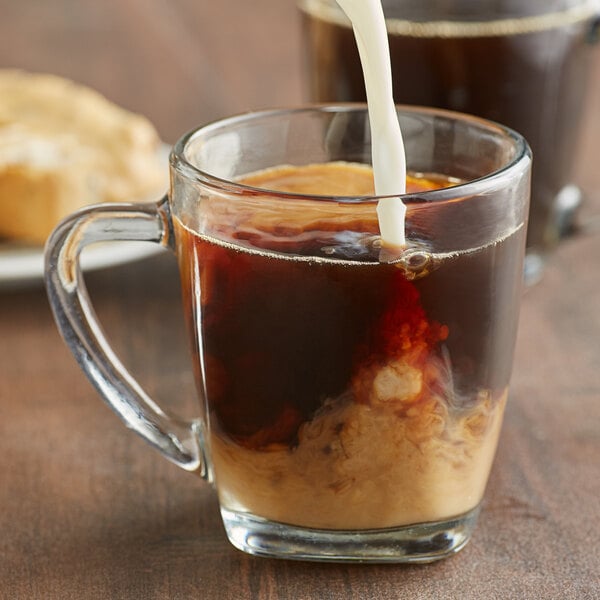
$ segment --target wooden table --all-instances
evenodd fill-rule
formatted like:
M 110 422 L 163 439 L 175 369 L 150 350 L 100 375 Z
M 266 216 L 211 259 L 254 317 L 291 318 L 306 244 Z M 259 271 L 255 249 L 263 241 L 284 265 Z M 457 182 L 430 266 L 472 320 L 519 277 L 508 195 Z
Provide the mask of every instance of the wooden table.
M 542 282 L 524 295 L 512 391 L 496 460 L 474 539 L 459 555 L 427 566 L 326 565 L 261 559 L 241 554 L 226 542 L 212 489 L 166 462 L 126 430 L 95 394 L 58 336 L 41 285 L 0 293 L 0 599 L 174 598 L 365 599 L 417 598 L 556 599 L 600 598 L 600 277 L 600 235 L 566 241 L 554 256 Z M 150 116 L 168 142 L 193 125 L 214 117 L 271 104 L 300 103 L 302 96 L 299 30 L 293 0 L 211 1 L 122 0 L 84 1 L 0 0 L 0 65 L 56 72 L 89 83 L 116 101 Z M 168 254 L 88 275 L 88 284 L 101 320 L 123 360 L 151 394 L 168 406 L 190 417 L 196 410 L 183 327 L 175 260 Z M 600 69 L 596 69 L 582 145 L 579 178 L 589 190 L 600 190 L 597 142 L 600 137 Z M 588 214 L 600 211 L 598 196 L 585 207 Z

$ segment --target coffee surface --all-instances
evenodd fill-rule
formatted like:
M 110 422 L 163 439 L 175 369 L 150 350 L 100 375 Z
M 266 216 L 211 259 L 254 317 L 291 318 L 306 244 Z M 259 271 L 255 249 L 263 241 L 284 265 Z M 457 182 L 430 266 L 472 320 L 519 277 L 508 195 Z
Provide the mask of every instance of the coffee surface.
M 339 162 L 321 163 L 302 166 L 281 166 L 250 175 L 241 179 L 242 183 L 264 189 L 292 193 L 322 196 L 362 196 L 369 197 L 375 194 L 373 171 L 370 166 L 353 163 Z M 457 182 L 432 175 L 428 177 L 422 175 L 408 174 L 406 180 L 406 193 L 413 193 L 447 187 Z

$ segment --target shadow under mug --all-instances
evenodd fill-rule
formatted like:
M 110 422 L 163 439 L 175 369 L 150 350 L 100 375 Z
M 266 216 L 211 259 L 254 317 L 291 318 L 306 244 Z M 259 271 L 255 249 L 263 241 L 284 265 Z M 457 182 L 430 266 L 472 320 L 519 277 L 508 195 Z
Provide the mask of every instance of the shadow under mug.
M 383 0 L 391 57 L 395 101 L 404 104 L 439 107 L 475 115 L 501 123 L 517 131 L 527 139 L 533 154 L 532 185 L 525 274 L 527 283 L 535 283 L 541 276 L 547 255 L 574 226 L 574 216 L 583 200 L 582 191 L 571 181 L 586 93 L 593 60 L 592 48 L 600 37 L 600 4 L 595 0 L 528 0 L 522 3 L 511 0 Z M 350 24 L 334 0 L 300 0 L 310 98 L 317 102 L 365 101 L 366 96 L 358 51 Z
M 268 191 L 240 183 L 241 176 L 279 166 L 335 162 L 370 164 L 369 116 L 364 105 L 340 105 L 259 112 L 226 119 L 190 132 L 175 145 L 170 158 L 171 185 L 168 197 L 150 205 L 110 204 L 87 208 L 65 219 L 52 234 L 46 248 L 46 285 L 58 327 L 77 360 L 102 397 L 129 426 L 174 463 L 209 480 L 217 490 L 226 534 L 236 547 L 257 555 L 327 561 L 428 562 L 458 551 L 471 537 L 493 460 L 507 396 L 517 325 L 526 232 L 531 156 L 522 136 L 485 120 L 446 111 L 406 107 L 399 108 L 410 171 L 454 178 L 454 186 L 405 195 L 407 247 L 394 257 L 380 251 L 375 197 L 327 197 Z M 78 263 L 80 251 L 89 244 L 112 240 L 144 240 L 170 247 L 177 255 L 199 399 L 199 417 L 190 423 L 167 415 L 136 383 L 112 351 L 93 312 Z

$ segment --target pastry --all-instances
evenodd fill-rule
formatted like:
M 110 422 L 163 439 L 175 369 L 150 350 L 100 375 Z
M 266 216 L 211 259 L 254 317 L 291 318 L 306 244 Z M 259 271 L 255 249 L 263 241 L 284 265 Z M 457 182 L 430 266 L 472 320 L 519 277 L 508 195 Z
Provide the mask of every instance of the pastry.
M 61 218 L 79 208 L 93 203 L 145 200 L 155 197 L 166 189 L 168 172 L 160 153 L 161 143 L 157 132 L 147 119 L 117 106 L 92 89 L 53 75 L 28 73 L 15 70 L 0 70 L 0 238 L 15 239 L 42 244 Z

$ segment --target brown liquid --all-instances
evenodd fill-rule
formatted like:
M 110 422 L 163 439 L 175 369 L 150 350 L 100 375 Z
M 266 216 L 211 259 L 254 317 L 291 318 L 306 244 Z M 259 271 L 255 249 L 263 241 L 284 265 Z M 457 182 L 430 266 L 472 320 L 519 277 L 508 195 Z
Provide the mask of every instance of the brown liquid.
M 486 247 L 451 256 L 437 257 L 423 265 L 385 264 L 378 261 L 377 222 L 371 213 L 350 220 L 300 208 L 292 216 L 274 217 L 265 209 L 230 216 L 233 225 L 219 232 L 219 238 L 200 235 L 178 222 L 177 233 L 183 289 L 193 332 L 201 322 L 203 340 L 193 339 L 198 382 L 206 397 L 210 426 L 211 451 L 221 502 L 227 508 L 297 525 L 340 529 L 386 527 L 453 517 L 474 508 L 481 499 L 496 445 L 511 367 L 524 234 L 522 228 Z M 304 176 L 312 187 L 316 172 L 272 170 L 245 181 L 253 186 L 286 188 L 285 180 L 292 178 L 296 193 Z M 344 172 L 357 176 L 357 167 L 322 165 L 318 167 L 326 177 L 344 180 Z M 450 183 L 446 181 L 412 179 L 408 186 L 422 190 Z
M 526 138 L 533 151 L 532 192 L 528 238 L 528 246 L 542 250 L 556 243 L 559 228 L 554 201 L 560 190 L 569 183 L 576 147 L 578 128 L 589 68 L 590 38 L 593 21 L 591 13 L 546 15 L 541 21 L 534 11 L 551 12 L 548 2 L 522 3 L 521 11 L 531 7 L 532 19 L 489 22 L 491 8 L 489 3 L 480 3 L 481 14 L 477 14 L 478 4 L 470 1 L 464 16 L 465 28 L 459 23 L 447 27 L 435 23 L 435 11 L 431 9 L 428 22 L 420 23 L 424 9 L 417 0 L 413 2 L 396 3 L 395 11 L 384 3 L 389 23 L 389 39 L 395 98 L 398 103 L 445 108 L 476 115 L 499 122 L 516 130 Z M 307 0 L 305 4 L 304 25 L 307 42 L 308 68 L 312 99 L 319 102 L 366 100 L 363 77 L 353 32 L 349 26 L 331 17 L 336 14 L 322 8 L 333 3 Z M 441 12 L 439 19 L 449 19 L 449 14 Z M 405 19 L 418 22 L 412 24 L 392 19 Z M 498 14 L 499 20 L 512 15 Z

